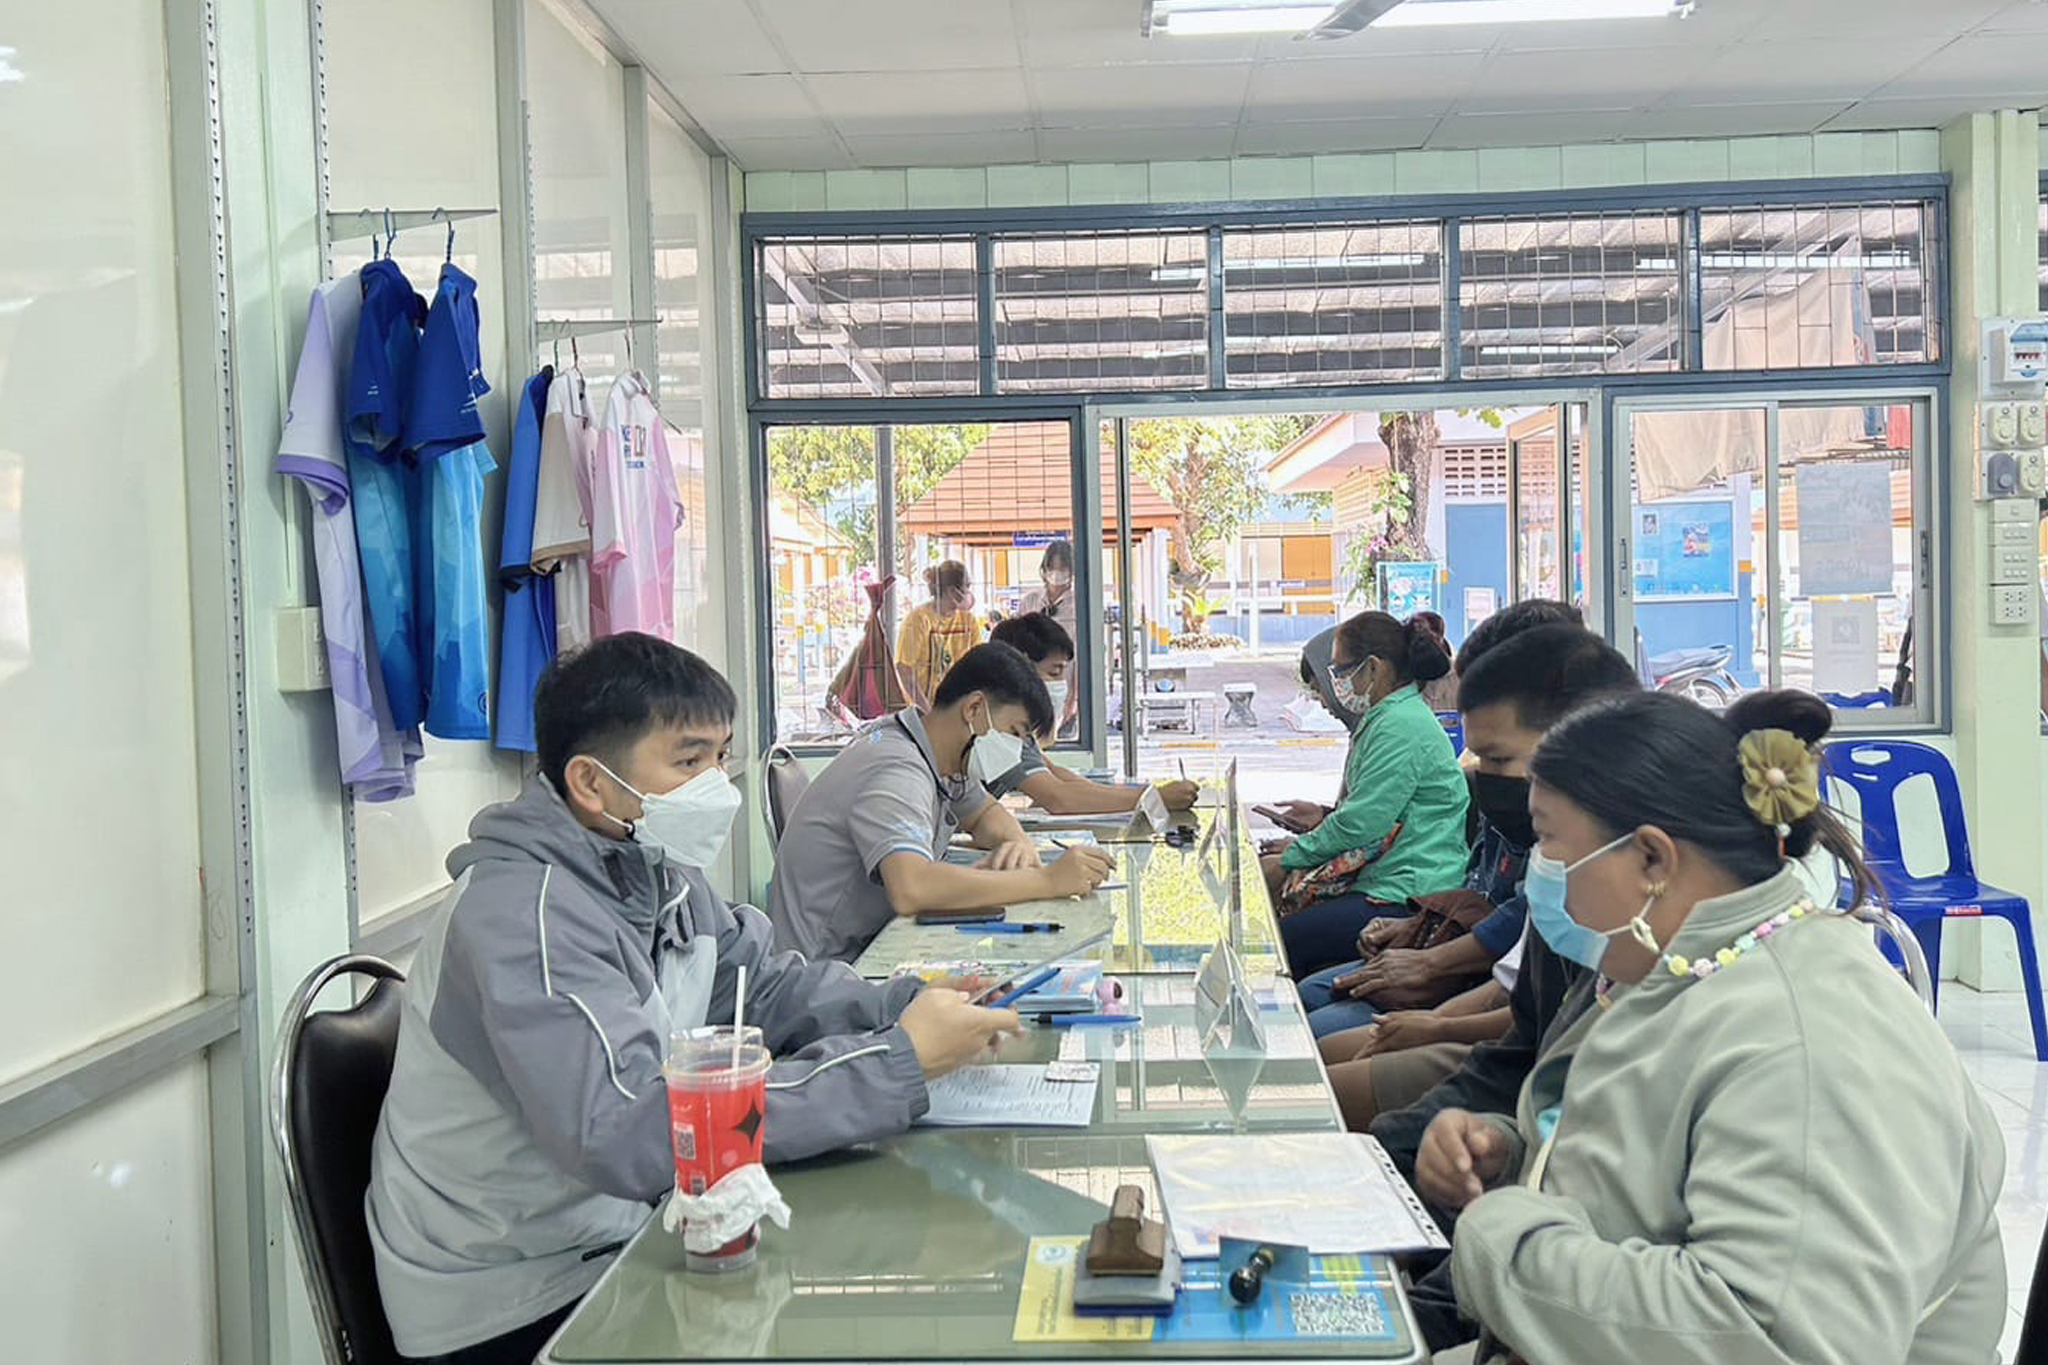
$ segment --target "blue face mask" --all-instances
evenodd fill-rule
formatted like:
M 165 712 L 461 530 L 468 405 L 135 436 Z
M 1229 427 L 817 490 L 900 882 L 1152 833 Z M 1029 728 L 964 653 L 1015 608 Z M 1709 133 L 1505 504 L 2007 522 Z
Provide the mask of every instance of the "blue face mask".
M 1639 932 L 1635 926 L 1642 923 L 1641 914 L 1629 925 L 1611 932 L 1597 931 L 1573 919 L 1567 909 L 1568 877 L 1573 872 L 1629 843 L 1635 836 L 1627 834 L 1569 865 L 1543 854 L 1539 848 L 1530 850 L 1522 890 L 1533 924 L 1551 949 L 1562 957 L 1596 971 L 1602 966 L 1612 936 L 1629 931 L 1640 940 L 1648 931 L 1646 923 Z

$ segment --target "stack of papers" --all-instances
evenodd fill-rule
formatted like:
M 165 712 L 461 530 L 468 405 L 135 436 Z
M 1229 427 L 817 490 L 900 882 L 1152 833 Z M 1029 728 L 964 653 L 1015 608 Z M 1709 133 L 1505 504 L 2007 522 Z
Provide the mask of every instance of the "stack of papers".
M 964 1068 L 929 1084 L 930 1109 L 918 1123 L 929 1126 L 1006 1128 L 1023 1127 L 1088 1127 L 1093 1119 L 1098 1081 L 1056 1081 L 1049 1078 L 1044 1065 L 989 1065 Z
M 1175 1244 L 1185 1260 L 1216 1258 L 1223 1235 L 1306 1247 L 1314 1254 L 1392 1254 L 1449 1249 L 1441 1231 L 1378 1142 L 1363 1134 L 1309 1133 L 1266 1136 L 1148 1136 L 1148 1149 Z

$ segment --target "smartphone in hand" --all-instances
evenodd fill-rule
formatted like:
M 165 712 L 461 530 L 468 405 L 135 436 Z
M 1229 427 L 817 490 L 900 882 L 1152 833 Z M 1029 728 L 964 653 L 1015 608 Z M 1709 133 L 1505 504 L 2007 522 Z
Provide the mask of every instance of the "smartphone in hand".
M 1256 805 L 1252 807 L 1254 813 L 1263 816 L 1277 826 L 1292 833 L 1301 833 L 1305 831 L 1303 826 L 1286 813 L 1274 807 L 1265 805 Z

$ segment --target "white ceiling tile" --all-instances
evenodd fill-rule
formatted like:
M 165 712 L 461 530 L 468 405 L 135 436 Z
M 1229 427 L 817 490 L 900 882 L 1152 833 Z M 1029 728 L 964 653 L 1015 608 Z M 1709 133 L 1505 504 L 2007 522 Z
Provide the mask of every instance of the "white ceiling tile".
M 733 159 L 743 170 L 754 171 L 779 170 L 823 170 L 851 168 L 854 163 L 831 138 L 771 138 L 724 138 L 718 139 Z
M 1090 68 L 1037 69 L 1031 74 L 1032 88 L 1046 121 L 1072 127 L 1111 121 L 1163 124 L 1184 119 L 1196 123 L 1236 122 L 1242 108 L 1252 67 L 1251 63 L 1202 63 L 1183 65 L 1137 65 L 1128 63 Z
M 1614 141 L 1625 135 L 1634 116 L 1630 111 L 1593 109 L 1497 114 L 1456 114 L 1442 121 L 1427 143 L 1428 149 L 1456 150 L 1478 148 L 1565 145 Z
M 1982 107 L 1970 96 L 1955 96 L 1946 98 L 1901 100 L 1875 99 L 1852 105 L 1829 121 L 1822 131 L 1858 131 L 1939 128 Z
M 774 37 L 779 38 L 798 70 L 804 71 L 918 71 L 1018 66 L 1021 62 L 1010 0 L 756 0 Z
M 1566 58 L 1555 52 L 1496 53 L 1488 59 L 1469 91 L 1457 103 L 1458 112 L 1487 113 L 1604 108 L 1649 107 L 1682 84 L 1690 68 L 1686 59 L 1666 49 L 1628 49 L 1592 50 Z
M 1258 52 L 1261 59 L 1286 61 L 1312 57 L 1362 60 L 1390 56 L 1440 55 L 1456 52 L 1484 52 L 1491 49 L 1499 36 L 1513 26 L 1460 27 L 1372 28 L 1340 39 L 1312 41 L 1298 40 L 1288 35 L 1270 35 L 1260 39 Z
M 1818 130 L 1848 107 L 1846 100 L 1834 101 L 1671 107 L 1635 114 L 1626 135 L 1633 139 L 1672 139 L 1713 137 L 1737 137 L 1773 134 L 1802 134 Z
M 1044 128 L 1038 133 L 1040 155 L 1051 162 L 1115 162 L 1212 158 L 1231 156 L 1236 129 L 1235 125 L 1183 126 L 1171 127 Z
M 1495 50 L 1503 52 L 1570 51 L 1644 47 L 1711 50 L 1749 36 L 1769 25 L 1769 17 L 1779 6 L 1754 0 L 1704 0 L 1692 14 L 1679 18 L 1510 24 L 1472 31 L 1496 34 Z M 1433 30 L 1448 33 L 1464 30 Z
M 2029 98 L 2038 104 L 2048 92 L 2048 55 L 2038 43 L 2016 40 L 2009 34 L 1985 33 L 1958 38 L 1881 89 L 1882 98 L 1934 98 L 1952 95 L 1975 95 L 1984 98 L 1977 108 L 2007 107 L 2007 102 L 1995 97 L 2008 95 Z
M 1986 20 L 1980 31 L 1990 32 L 2048 34 L 2048 7 L 2037 0 L 2016 0 Z
M 1436 118 L 1368 118 L 1248 124 L 1240 130 L 1236 147 L 1240 155 L 1295 155 L 1420 149 L 1436 125 Z
M 593 0 L 596 9 L 638 53 L 643 63 L 660 74 L 672 90 L 680 91 L 683 77 L 700 74 L 734 74 L 784 71 L 788 64 L 756 20 L 747 0 L 693 0 L 686 6 L 670 0 Z
M 935 132 L 907 135 L 847 135 L 845 141 L 859 165 L 871 167 L 975 166 L 1034 161 L 1037 152 L 1033 134 L 1027 131 L 986 131 L 967 133 Z
M 799 81 L 787 75 L 758 75 L 754 76 L 698 76 L 672 89 L 686 110 L 713 136 L 723 136 L 725 131 L 752 137 L 821 135 L 827 128 L 813 109 Z
M 2008 0 L 1794 0 L 1790 3 L 1743 2 L 1768 14 L 1769 18 L 1752 36 L 1788 39 L 1825 38 L 1850 48 L 1876 37 L 1917 36 L 1952 36 L 1971 30 L 2006 7 Z
M 1394 60 L 1314 59 L 1260 64 L 1251 77 L 1247 113 L 1264 121 L 1300 121 L 1320 118 L 1413 116 L 1445 108 L 1471 85 L 1484 63 L 1483 53 L 1451 53 Z
M 806 83 L 825 116 L 846 134 L 881 135 L 912 133 L 929 128 L 959 132 L 1030 128 L 1033 120 L 1021 71 L 991 71 L 923 73 L 912 80 L 884 73 L 823 74 L 806 77 Z
M 1719 105 L 1750 102 L 1759 103 L 1809 102 L 1860 99 L 1917 66 L 1947 40 L 1937 38 L 1865 38 L 1852 43 L 1819 40 L 1742 42 L 1713 56 L 1673 95 L 1672 104 Z
M 1222 62 L 1252 59 L 1260 53 L 1261 40 L 1253 36 L 1190 36 L 1150 39 L 1140 36 L 1141 0 L 1020 0 L 1016 7 L 1024 62 L 1034 67 L 1081 66 L 1111 62 Z

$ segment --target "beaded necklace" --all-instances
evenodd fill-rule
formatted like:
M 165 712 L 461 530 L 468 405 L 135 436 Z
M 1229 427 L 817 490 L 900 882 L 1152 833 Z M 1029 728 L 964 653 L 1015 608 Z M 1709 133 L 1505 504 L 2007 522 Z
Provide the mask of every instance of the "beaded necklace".
M 1798 902 L 1760 923 L 1711 955 L 1690 959 L 1671 953 L 1662 954 L 1657 964 L 1676 977 L 1702 980 L 1730 966 L 1790 924 L 1818 912 L 1810 899 L 1802 897 Z M 1615 982 L 1603 973 L 1596 982 L 1596 996 L 1603 1009 L 1612 1006 L 1609 994 Z

